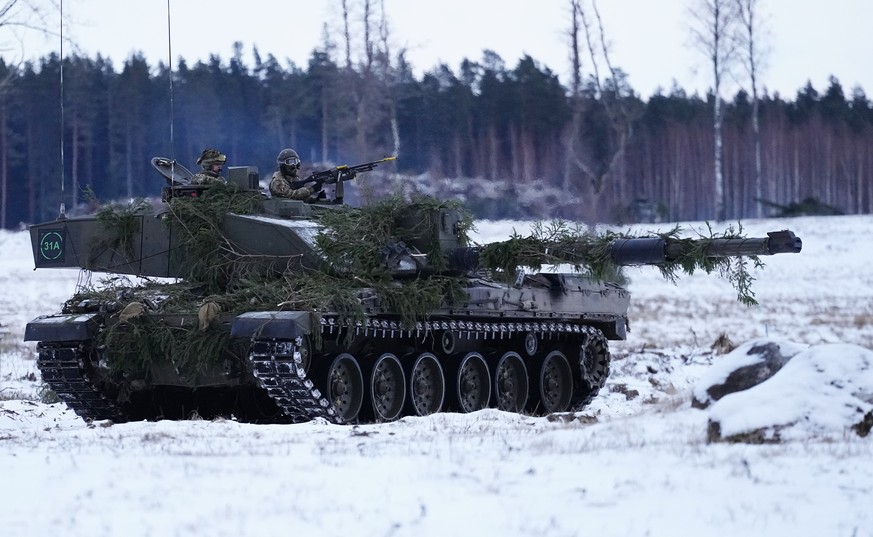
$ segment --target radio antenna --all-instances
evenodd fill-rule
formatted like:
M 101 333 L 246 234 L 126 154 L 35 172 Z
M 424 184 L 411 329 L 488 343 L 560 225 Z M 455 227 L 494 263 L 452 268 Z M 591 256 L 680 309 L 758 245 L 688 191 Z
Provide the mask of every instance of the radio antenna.
M 172 42 L 171 19 L 171 1 L 167 0 L 167 24 L 168 46 L 168 66 L 169 88 L 170 110 L 170 123 L 169 127 L 171 150 L 171 177 L 175 180 L 175 154 L 174 131 L 174 96 L 173 91 L 174 87 L 173 80 L 173 67 Z
M 63 0 L 60 0 L 60 156 L 61 178 L 61 194 L 58 220 L 66 218 L 65 209 L 65 174 L 64 151 L 64 88 L 63 84 L 64 80 L 63 71 L 64 66 L 63 37 L 63 28 L 64 24 L 63 11 Z

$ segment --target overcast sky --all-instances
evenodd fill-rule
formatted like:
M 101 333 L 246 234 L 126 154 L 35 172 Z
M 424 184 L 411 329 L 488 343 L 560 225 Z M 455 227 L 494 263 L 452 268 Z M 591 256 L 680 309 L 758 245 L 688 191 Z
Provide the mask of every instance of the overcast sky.
M 405 46 L 408 58 L 420 74 L 443 61 L 456 72 L 461 59 L 481 60 L 483 49 L 495 50 L 511 69 L 525 53 L 556 73 L 567 85 L 569 66 L 569 0 L 384 0 L 395 51 Z M 769 35 L 766 41 L 770 50 L 761 81 L 772 92 L 777 91 L 790 98 L 809 80 L 820 92 L 827 87 L 829 75 L 837 76 L 848 96 L 858 84 L 873 96 L 873 0 L 759 0 Z M 169 0 L 173 58 L 184 57 L 190 65 L 215 53 L 228 60 L 235 40 L 243 43 L 247 54 L 255 44 L 264 58 L 271 53 L 281 61 L 290 60 L 304 68 L 313 49 L 321 45 L 325 26 L 339 40 L 338 0 Z M 708 66 L 702 54 L 690 44 L 688 7 L 692 0 L 599 0 L 598 4 L 611 49 L 612 63 L 629 74 L 630 83 L 641 96 L 648 97 L 660 87 L 669 90 L 674 80 L 688 92 L 704 92 L 710 85 Z M 168 0 L 64 0 L 64 11 L 72 23 L 65 31 L 84 54 L 94 57 L 98 52 L 112 59 L 117 70 L 132 52 L 141 50 L 152 65 L 168 59 Z M 25 57 L 39 57 L 59 48 L 59 39 L 30 35 L 24 42 Z M 727 86 L 725 94 L 732 95 L 738 86 Z M 4 59 L 15 51 L 6 50 Z M 72 51 L 65 45 L 65 55 Z

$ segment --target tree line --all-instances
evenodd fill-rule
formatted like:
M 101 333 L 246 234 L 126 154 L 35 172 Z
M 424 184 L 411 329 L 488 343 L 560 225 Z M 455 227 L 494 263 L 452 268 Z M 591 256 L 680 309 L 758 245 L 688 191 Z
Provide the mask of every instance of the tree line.
M 559 216 L 592 223 L 634 218 L 627 210 L 643 200 L 672 221 L 714 219 L 718 203 L 723 203 L 725 218 L 733 220 L 768 215 L 773 203 L 786 205 L 810 198 L 845 213 L 873 213 L 873 105 L 860 87 L 847 93 L 835 77 L 820 93 L 809 83 L 791 99 L 765 93 L 757 98 L 760 144 L 760 174 L 757 170 L 751 97 L 743 90 L 723 104 L 723 192 L 718 200 L 714 193 L 712 112 L 717 100 L 711 95 L 689 95 L 677 86 L 642 99 L 628 84 L 625 73 L 610 67 L 608 76 L 576 81 L 573 88 L 565 88 L 550 69 L 527 55 L 510 68 L 496 53 L 485 50 L 480 61 L 464 60 L 456 71 L 443 64 L 417 77 L 402 52 L 392 59 L 375 51 L 366 63 L 338 65 L 331 50 L 313 50 L 305 68 L 254 52 L 254 66 L 242 61 L 242 44 L 237 44 L 229 61 L 213 55 L 207 62 L 150 65 L 141 55 L 131 55 L 118 70 L 105 58 L 47 56 L 36 62 L 10 66 L 0 57 L 0 227 L 11 228 L 56 217 L 61 201 L 73 212 L 93 196 L 105 201 L 157 195 L 165 182 L 150 165 L 151 156 L 172 157 L 191 169 L 203 148 L 215 147 L 228 155 L 230 165 L 255 165 L 264 178 L 275 168 L 275 155 L 284 147 L 293 147 L 307 163 L 355 163 L 397 154 L 396 172 L 413 177 L 450 178 L 467 183 L 467 197 L 473 199 L 490 183 L 510 184 L 517 192 L 560 191 L 561 206 L 531 217 Z M 508 197 L 479 217 L 517 216 L 516 198 Z

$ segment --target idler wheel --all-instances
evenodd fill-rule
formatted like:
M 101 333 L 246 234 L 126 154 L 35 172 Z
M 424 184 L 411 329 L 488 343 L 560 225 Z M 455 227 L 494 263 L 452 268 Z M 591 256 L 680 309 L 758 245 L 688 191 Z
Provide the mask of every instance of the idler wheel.
M 445 396 L 445 379 L 442 367 L 434 354 L 425 352 L 416 357 L 409 369 L 409 382 L 408 386 L 410 414 L 418 416 L 424 416 L 441 411 Z
M 384 353 L 374 361 L 369 379 L 368 389 L 372 405 L 373 417 L 375 421 L 391 421 L 397 419 L 402 411 L 406 394 L 406 381 L 402 365 L 399 359 L 392 353 Z
M 471 352 L 466 354 L 460 359 L 454 379 L 453 394 L 457 404 L 457 411 L 464 413 L 473 412 L 487 407 L 491 393 L 491 381 L 487 364 L 482 355 L 476 352 Z
M 607 338 L 598 330 L 593 334 L 583 338 L 580 346 L 578 366 L 576 370 L 577 375 L 574 381 L 574 393 L 570 408 L 576 412 L 592 401 L 605 384 L 609 374 L 610 364 L 610 356 Z
M 573 391 L 572 372 L 569 362 L 565 355 L 559 351 L 552 351 L 543 359 L 538 378 L 538 389 L 542 413 L 565 412 L 569 407 Z
M 357 360 L 351 353 L 341 353 L 334 358 L 322 376 L 322 381 L 320 385 L 324 387 L 325 397 L 331 402 L 340 418 L 345 422 L 351 422 L 357 418 L 362 407 L 364 395 L 364 388 L 363 375 Z
M 523 410 L 528 398 L 529 386 L 526 367 L 520 355 L 512 350 L 503 354 L 498 360 L 494 370 L 493 383 L 494 405 L 500 410 L 517 413 Z

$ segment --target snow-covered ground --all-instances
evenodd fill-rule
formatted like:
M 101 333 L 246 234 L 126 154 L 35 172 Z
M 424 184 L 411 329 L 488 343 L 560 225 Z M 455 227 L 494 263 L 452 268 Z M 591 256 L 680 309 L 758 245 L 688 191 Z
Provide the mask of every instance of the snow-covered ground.
M 802 254 L 768 257 L 752 288 L 761 305 L 749 308 L 737 302 L 732 286 L 715 275 L 682 276 L 676 285 L 663 280 L 655 268 L 630 269 L 631 329 L 627 342 L 612 342 L 613 370 L 605 389 L 583 413 L 536 418 L 488 410 L 466 415 L 445 414 L 368 426 L 337 426 L 321 422 L 267 427 L 226 421 L 87 424 L 63 406 L 39 403 L 40 380 L 31 345 L 20 343 L 25 323 L 39 314 L 55 311 L 75 291 L 78 271 L 33 270 L 27 233 L 0 232 L 0 532 L 4 536 L 334 535 L 665 536 L 688 535 L 819 536 L 873 537 L 873 435 L 858 437 L 843 420 L 868 410 L 873 342 L 873 215 L 743 221 L 744 232 L 757 236 L 773 230 L 793 229 L 804 241 Z M 723 335 L 737 345 L 757 339 L 785 340 L 805 349 L 772 379 L 747 392 L 728 396 L 705 411 L 690 407 L 695 383 L 724 357 L 711 347 Z M 707 427 L 713 416 L 734 428 L 751 421 L 760 426 L 791 419 L 791 433 L 775 444 L 707 443 Z M 478 241 L 485 242 L 528 231 L 529 224 L 518 222 L 478 222 Z M 668 225 L 636 227 L 667 232 Z

